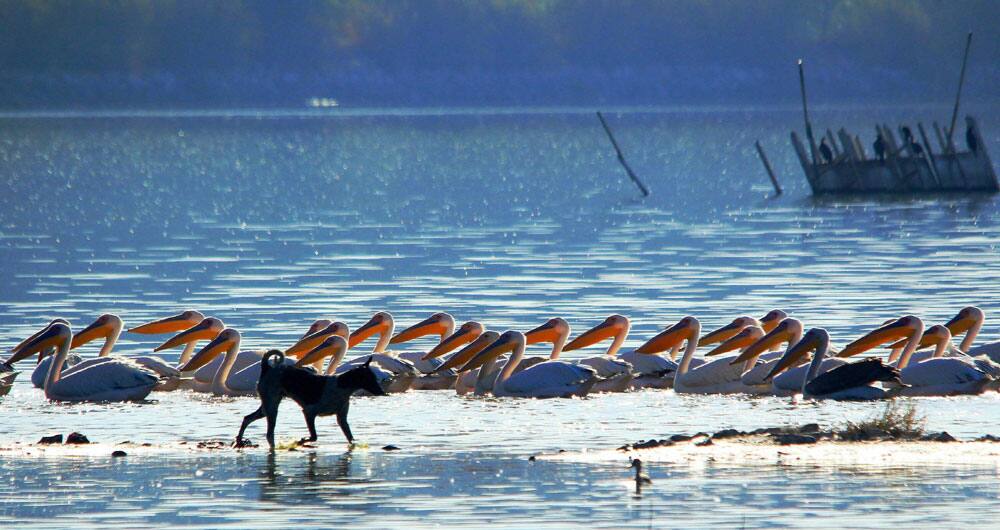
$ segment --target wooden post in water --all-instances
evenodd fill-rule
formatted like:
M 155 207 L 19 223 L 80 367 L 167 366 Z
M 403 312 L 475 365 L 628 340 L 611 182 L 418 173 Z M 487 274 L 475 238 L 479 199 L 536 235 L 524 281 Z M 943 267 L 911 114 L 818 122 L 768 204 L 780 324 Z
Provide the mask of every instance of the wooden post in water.
M 617 157 L 619 161 L 632 181 L 636 184 L 644 196 L 649 196 L 650 194 L 648 189 L 635 174 L 627 163 L 620 148 L 613 135 L 613 134 L 600 111 L 598 111 L 597 116 L 599 119 L 617 154 Z
M 776 193 L 776 195 L 781 195 L 783 191 L 777 179 L 770 163 L 759 140 L 755 142 L 755 146 L 762 162 L 769 176 Z
M 950 124 L 947 133 L 947 140 L 949 149 L 952 153 L 956 152 L 953 141 L 953 134 L 956 123 L 964 80 L 967 62 L 972 40 L 972 32 L 969 32 L 968 35 L 961 68 L 959 84 Z
M 803 59 L 798 59 L 798 67 L 800 83 L 800 89 L 803 107 L 805 125 L 806 127 L 806 133 L 810 148 L 811 160 L 814 166 L 817 162 L 817 149 L 808 112 L 804 74 Z

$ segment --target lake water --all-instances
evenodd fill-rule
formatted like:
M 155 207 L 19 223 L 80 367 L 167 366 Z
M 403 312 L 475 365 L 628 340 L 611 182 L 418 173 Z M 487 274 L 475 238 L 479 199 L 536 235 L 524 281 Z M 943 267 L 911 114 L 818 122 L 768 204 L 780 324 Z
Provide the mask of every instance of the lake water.
M 612 312 L 631 316 L 633 347 L 687 313 L 713 328 L 740 314 L 782 308 L 811 326 L 825 326 L 840 345 L 892 316 L 913 312 L 929 322 L 945 321 L 964 305 L 977 304 L 990 316 L 1000 311 L 1000 216 L 997 195 L 812 199 L 786 137 L 802 116 L 792 109 L 621 109 L 605 112 L 630 163 L 654 193 L 643 199 L 625 176 L 590 109 L 231 111 L 0 114 L 0 165 L 7 185 L 0 199 L 0 346 L 8 348 L 57 315 L 81 328 L 102 312 L 117 312 L 131 325 L 191 307 L 222 318 L 252 347 L 288 346 L 316 317 L 337 318 L 357 327 L 376 310 L 390 310 L 402 326 L 443 310 L 494 329 L 528 329 L 557 314 L 582 331 Z M 58 528 L 186 524 L 196 526 L 446 526 L 563 527 L 575 521 L 598 527 L 746 527 L 964 525 L 970 508 L 981 514 L 1000 508 L 996 463 L 873 466 L 663 463 L 649 468 L 656 484 L 638 496 L 630 489 L 626 456 L 528 462 L 538 452 L 595 450 L 674 433 L 817 422 L 830 426 L 880 411 L 879 404 L 791 403 L 788 399 L 680 396 L 662 390 L 548 401 L 459 398 L 448 392 L 423 392 L 360 400 L 352 406 L 352 428 L 369 447 L 347 452 L 332 420 L 320 421 L 320 448 L 268 457 L 265 450 L 196 452 L 179 443 L 229 439 L 255 401 L 158 392 L 142 404 L 53 405 L 24 376 L 4 399 L 0 445 L 33 442 L 43 435 L 77 430 L 102 443 L 149 442 L 159 450 L 142 457 L 4 455 L 0 463 L 0 523 Z M 967 438 L 998 431 L 1000 397 L 995 393 L 979 397 L 915 400 L 929 427 Z M 845 126 L 871 144 L 872 123 L 949 119 L 947 107 L 819 109 L 812 116 L 820 128 Z M 1000 156 L 1000 108 L 973 108 L 994 157 Z M 761 139 L 787 192 L 776 199 L 752 146 Z M 286 405 L 277 432 L 285 440 L 300 437 L 305 429 L 292 405 Z M 159 339 L 124 335 L 117 350 L 127 354 L 149 349 Z M 989 319 L 980 340 L 996 340 L 997 326 Z M 261 439 L 263 421 L 250 434 Z

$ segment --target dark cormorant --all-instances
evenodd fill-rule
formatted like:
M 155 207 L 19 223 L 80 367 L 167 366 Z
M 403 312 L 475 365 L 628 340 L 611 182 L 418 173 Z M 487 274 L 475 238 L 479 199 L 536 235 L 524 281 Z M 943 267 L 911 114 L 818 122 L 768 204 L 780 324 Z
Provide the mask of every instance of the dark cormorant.
M 879 132 L 873 144 L 873 148 L 877 159 L 881 161 L 885 161 L 885 143 L 883 138 L 880 132 Z
M 819 149 L 822 161 L 825 163 L 830 163 L 833 159 L 833 154 L 831 149 L 827 142 L 825 137 L 821 142 Z
M 966 134 L 966 141 L 970 151 L 974 153 L 978 152 L 978 143 L 972 127 L 971 125 L 967 127 Z

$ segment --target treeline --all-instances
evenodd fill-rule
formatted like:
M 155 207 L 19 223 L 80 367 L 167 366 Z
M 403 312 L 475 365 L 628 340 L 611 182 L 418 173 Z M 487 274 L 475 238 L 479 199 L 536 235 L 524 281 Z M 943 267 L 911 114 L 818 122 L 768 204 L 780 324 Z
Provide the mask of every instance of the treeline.
M 656 98 L 656 94 L 685 98 L 762 91 L 799 56 L 809 57 L 842 93 L 862 92 L 870 79 L 896 89 L 917 81 L 932 93 L 952 84 L 965 32 L 976 30 L 977 77 L 969 80 L 973 93 L 995 85 L 1000 47 L 1000 3 L 995 0 L 812 0 L 674 0 L 329 0 L 325 1 L 197 0 L 1 0 L 0 73 L 4 105 L 26 105 L 73 90 L 89 98 L 190 100 L 299 99 L 308 94 L 361 100 L 465 97 L 469 100 L 518 98 L 519 88 L 557 99 L 566 96 Z M 678 77 L 714 75 L 728 76 L 708 92 L 697 81 Z

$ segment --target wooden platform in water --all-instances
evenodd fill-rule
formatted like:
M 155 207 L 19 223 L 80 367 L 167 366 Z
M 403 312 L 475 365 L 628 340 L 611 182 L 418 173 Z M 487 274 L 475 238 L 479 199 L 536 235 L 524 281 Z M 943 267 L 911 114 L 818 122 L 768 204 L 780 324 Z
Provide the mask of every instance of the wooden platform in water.
M 936 122 L 934 128 L 939 145 L 936 153 L 932 147 L 923 124 L 918 124 L 919 134 L 913 139 L 922 149 L 922 153 L 907 144 L 900 146 L 891 129 L 884 125 L 877 127 L 884 140 L 885 160 L 868 157 L 859 138 L 841 129 L 836 136 L 828 129 L 825 138 L 834 155 L 832 162 L 817 161 L 817 148 L 811 144 L 809 151 L 794 131 L 791 135 L 792 143 L 814 194 L 843 193 L 870 193 L 889 192 L 893 193 L 940 192 L 998 192 L 1000 187 L 976 121 L 971 117 L 966 117 L 968 132 L 975 139 L 976 150 L 957 151 L 953 141 L 947 141 Z

